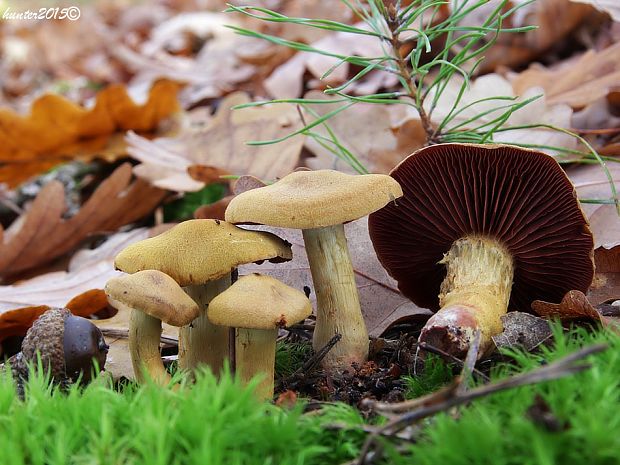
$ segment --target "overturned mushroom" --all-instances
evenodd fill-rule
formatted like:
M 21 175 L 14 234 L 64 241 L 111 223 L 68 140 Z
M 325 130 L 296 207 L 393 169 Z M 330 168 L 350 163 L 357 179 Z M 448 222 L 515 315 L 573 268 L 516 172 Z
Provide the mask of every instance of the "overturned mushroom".
M 354 176 L 330 170 L 293 172 L 272 185 L 244 192 L 233 199 L 226 210 L 226 220 L 235 223 L 253 223 L 302 230 L 317 299 L 317 318 L 313 341 L 314 350 L 318 350 L 325 346 L 336 333 L 341 334 L 342 338 L 323 360 L 325 369 L 349 369 L 352 363 L 364 363 L 368 354 L 368 335 L 361 311 L 354 273 L 347 245 L 343 224 L 363 217 L 401 196 L 402 192 L 397 182 L 385 175 L 364 175 Z
M 170 381 L 170 377 L 162 363 L 159 347 L 162 329 L 161 322 L 180 327 L 187 324 L 193 320 L 199 313 L 198 306 L 171 277 L 157 270 L 146 270 L 130 275 L 125 275 L 111 279 L 106 283 L 105 292 L 111 305 L 120 310 L 131 310 L 129 333 L 129 341 L 132 363 L 136 377 L 139 382 L 145 382 L 149 377 L 160 385 L 167 385 Z
M 370 235 L 381 263 L 398 282 L 400 291 L 418 305 L 439 311 L 428 321 L 419 339 L 459 357 L 465 356 L 475 331 L 481 330 L 480 356 L 493 348 L 491 337 L 502 331 L 501 317 L 509 308 L 528 312 L 532 300 L 559 302 L 567 291 L 574 289 L 586 292 L 593 278 L 593 238 L 569 180 L 555 160 L 543 153 L 511 146 L 460 144 L 444 144 L 424 148 L 409 156 L 390 173 L 402 186 L 404 195 L 396 205 L 389 205 L 369 217 Z
M 181 328 L 179 338 L 179 368 L 192 370 L 201 364 L 209 365 L 214 373 L 219 373 L 228 357 L 229 345 L 229 334 L 226 329 L 212 325 L 206 317 L 206 309 L 211 299 L 232 284 L 231 272 L 239 265 L 267 260 L 277 262 L 290 260 L 292 256 L 290 244 L 270 233 L 244 230 L 224 221 L 203 219 L 182 222 L 161 235 L 130 245 L 117 255 L 115 262 L 116 268 L 128 273 L 149 269 L 157 269 L 171 276 L 200 306 L 199 316 L 189 324 Z
M 312 310 L 310 302 L 303 292 L 290 287 L 271 277 L 255 274 L 242 277 L 228 289 L 214 298 L 209 305 L 208 316 L 213 324 L 236 328 L 235 362 L 236 372 L 245 384 L 260 372 L 265 376 L 257 389 L 257 395 L 262 399 L 270 399 L 273 395 L 276 340 L 279 328 L 289 326 L 302 320 L 311 314 Z

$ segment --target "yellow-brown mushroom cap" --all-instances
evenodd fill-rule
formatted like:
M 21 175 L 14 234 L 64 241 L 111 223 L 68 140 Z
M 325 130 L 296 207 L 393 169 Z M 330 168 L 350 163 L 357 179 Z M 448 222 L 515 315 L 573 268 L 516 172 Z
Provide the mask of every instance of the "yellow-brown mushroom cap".
M 210 303 L 208 309 L 208 318 L 213 324 L 232 327 L 251 329 L 262 329 L 269 330 L 289 326 L 303 320 L 312 313 L 311 303 L 304 293 L 286 285 L 273 277 L 257 274 L 253 274 L 242 277 L 228 289 L 217 296 Z
M 289 243 L 268 232 L 245 230 L 224 221 L 205 219 L 197 219 L 182 222 L 161 235 L 132 244 L 119 253 L 115 259 L 115 268 L 128 273 L 135 273 L 142 270 L 157 269 L 169 275 L 182 286 L 201 285 L 224 276 L 239 265 L 267 260 L 274 261 L 286 261 L 292 258 L 291 247 Z
M 331 170 L 293 172 L 271 185 L 247 191 L 235 197 L 226 209 L 226 220 L 233 223 L 251 223 L 298 229 L 307 229 L 331 226 L 359 219 L 383 207 L 391 201 L 402 196 L 402 190 L 397 181 L 389 176 L 377 174 L 359 175 L 351 175 Z
M 146 270 L 130 275 L 125 275 L 111 279 L 106 283 L 105 292 L 111 305 L 116 308 L 127 308 L 141 311 L 170 325 L 180 327 L 188 324 L 198 316 L 199 308 L 195 301 L 187 295 L 174 279 L 162 272 L 155 270 Z

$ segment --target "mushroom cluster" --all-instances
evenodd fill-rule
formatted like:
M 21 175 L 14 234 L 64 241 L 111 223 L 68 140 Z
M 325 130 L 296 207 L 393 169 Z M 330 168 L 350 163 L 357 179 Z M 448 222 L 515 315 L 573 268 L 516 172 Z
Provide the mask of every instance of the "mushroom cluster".
M 380 261 L 392 277 L 397 280 L 400 291 L 418 305 L 438 311 L 422 329 L 420 340 L 458 357 L 465 356 L 476 331 L 482 332 L 479 357 L 493 348 L 492 337 L 502 331 L 501 317 L 509 308 L 528 311 L 533 300 L 557 302 L 571 289 L 586 292 L 593 278 L 593 238 L 570 181 L 554 159 L 543 153 L 511 146 L 459 144 L 441 144 L 421 149 L 402 161 L 391 173 L 403 188 L 404 195 L 397 204 L 391 204 L 369 216 L 370 236 Z
M 228 329 L 213 325 L 207 318 L 206 311 L 211 299 L 232 285 L 232 274 L 239 265 L 267 260 L 279 262 L 292 259 L 290 244 L 271 233 L 245 230 L 223 221 L 202 219 L 186 221 L 155 237 L 130 245 L 118 254 L 115 260 L 116 268 L 129 274 L 107 282 L 106 291 L 110 304 L 114 307 L 132 309 L 130 345 L 133 366 L 139 381 L 146 375 L 163 385 L 170 381 L 159 357 L 159 338 L 161 331 L 161 321 L 180 327 L 179 342 L 179 368 L 191 371 L 201 365 L 209 366 L 215 374 L 219 373 L 229 357 L 230 338 Z
M 129 274 L 110 281 L 105 289 L 113 306 L 131 309 L 130 348 L 138 379 L 149 377 L 164 385 L 169 382 L 158 352 L 162 321 L 181 327 L 179 339 L 179 367 L 188 371 L 205 364 L 217 375 L 229 357 L 244 383 L 260 372 L 264 377 L 256 392 L 264 400 L 273 396 L 274 382 L 275 342 L 278 330 L 304 319 L 312 312 L 308 296 L 268 276 L 254 274 L 235 279 L 237 266 L 267 260 L 278 262 L 292 259 L 291 244 L 268 232 L 241 229 L 234 224 L 254 224 L 302 230 L 317 302 L 313 347 L 318 351 L 337 335 L 341 337 L 321 361 L 326 371 L 349 370 L 367 360 L 369 342 L 343 224 L 369 215 L 369 231 L 379 260 L 399 285 L 400 291 L 420 306 L 438 310 L 421 331 L 420 339 L 454 356 L 464 357 L 476 333 L 481 333 L 479 357 L 492 349 L 492 337 L 502 330 L 501 316 L 510 308 L 528 310 L 532 300 L 558 301 L 571 289 L 586 291 L 593 279 L 593 239 L 570 182 L 555 160 L 543 153 L 509 146 L 484 146 L 468 144 L 446 144 L 427 147 L 409 156 L 388 175 L 350 175 L 330 170 L 296 171 L 268 186 L 246 191 L 232 199 L 225 213 L 226 220 L 194 220 L 183 222 L 161 235 L 126 247 L 116 258 L 116 268 Z
M 246 382 L 259 372 L 265 377 L 256 392 L 262 399 L 273 396 L 276 335 L 279 329 L 305 319 L 312 311 L 310 301 L 305 294 L 270 277 L 255 274 L 241 277 L 234 283 L 235 270 L 240 265 L 265 261 L 281 262 L 292 259 L 291 245 L 269 232 L 240 229 L 232 223 L 250 223 L 302 229 L 318 302 L 314 347 L 319 350 L 338 333 L 343 337 L 323 363 L 326 370 L 351 369 L 352 364 L 366 362 L 369 343 L 343 227 L 344 223 L 363 217 L 403 194 L 395 179 L 385 175 L 352 176 L 330 170 L 294 172 L 271 185 L 241 194 L 231 202 L 226 213 L 227 221 L 199 219 L 180 223 L 161 235 L 133 244 L 121 251 L 115 260 L 115 268 L 128 274 L 110 280 L 105 288 L 111 306 L 132 311 L 129 337 L 133 367 L 139 381 L 151 379 L 165 386 L 170 380 L 159 355 L 159 340 L 162 322 L 181 327 L 179 337 L 179 368 L 189 370 L 204 364 L 217 374 L 223 367 L 231 352 L 235 354 L 234 364 L 241 379 Z

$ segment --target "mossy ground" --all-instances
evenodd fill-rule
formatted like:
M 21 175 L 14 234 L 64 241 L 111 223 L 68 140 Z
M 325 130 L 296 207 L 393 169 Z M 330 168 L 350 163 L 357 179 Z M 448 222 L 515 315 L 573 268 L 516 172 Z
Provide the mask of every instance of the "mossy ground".
M 130 385 L 120 392 L 100 380 L 83 389 L 74 388 L 65 394 L 53 390 L 42 376 L 34 377 L 27 388 L 25 401 L 20 401 L 9 378 L 0 376 L 0 463 L 9 465 L 114 464 L 275 464 L 338 464 L 355 458 L 365 436 L 355 427 L 363 422 L 361 415 L 352 407 L 340 403 L 309 414 L 303 414 L 303 402 L 291 410 L 255 402 L 250 388 L 243 388 L 229 376 L 224 376 L 218 383 L 209 372 L 199 374 L 196 385 L 183 387 L 176 392 L 149 385 L 138 387 Z M 493 370 L 492 378 L 499 379 L 517 371 L 529 370 L 544 362 L 556 359 L 587 344 L 606 342 L 611 345 L 608 350 L 591 358 L 592 369 L 568 378 L 509 391 L 477 401 L 469 406 L 426 421 L 415 443 L 400 447 L 399 453 L 389 448 L 385 464 L 542 464 L 563 463 L 620 464 L 620 394 L 620 336 L 607 332 L 587 333 L 583 330 L 573 330 L 568 336 L 561 335 L 553 347 L 544 349 L 536 355 L 513 352 L 514 363 L 502 363 Z M 410 391 L 420 395 L 426 388 L 434 388 L 450 376 L 450 370 L 437 368 L 424 375 L 430 379 L 413 381 Z M 532 409 L 538 395 L 549 409 L 550 423 L 538 421 Z M 351 426 L 344 429 L 330 428 L 334 423 Z

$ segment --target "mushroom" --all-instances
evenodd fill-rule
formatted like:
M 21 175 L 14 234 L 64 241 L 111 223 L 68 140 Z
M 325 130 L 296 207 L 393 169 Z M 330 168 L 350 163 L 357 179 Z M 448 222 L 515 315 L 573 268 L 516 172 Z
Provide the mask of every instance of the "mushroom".
M 241 193 L 231 201 L 226 211 L 226 220 L 235 223 L 253 223 L 288 228 L 302 229 L 303 236 L 317 299 L 317 317 L 313 340 L 313 349 L 318 350 L 325 346 L 337 333 L 343 337 L 323 359 L 323 367 L 329 370 L 349 369 L 353 363 L 359 364 L 366 361 L 368 353 L 368 333 L 361 311 L 354 273 L 347 245 L 343 224 L 360 218 L 373 212 L 402 195 L 401 188 L 395 180 L 386 175 L 350 175 L 330 170 L 293 172 L 271 185 Z
M 555 160 L 543 153 L 506 145 L 442 144 L 421 149 L 402 161 L 391 173 L 403 188 L 404 195 L 397 205 L 390 205 L 369 216 L 370 236 L 380 261 L 392 277 L 396 279 L 402 293 L 418 305 L 439 311 L 428 320 L 419 339 L 460 358 L 465 355 L 476 332 L 481 331 L 480 357 L 493 349 L 492 336 L 502 331 L 501 317 L 509 308 L 528 311 L 533 300 L 559 302 L 566 292 L 574 289 L 586 292 L 593 278 L 593 238 L 570 181 Z
M 311 303 L 304 293 L 288 286 L 269 276 L 254 274 L 241 277 L 228 289 L 214 298 L 209 305 L 208 316 L 213 324 L 236 328 L 235 359 L 236 372 L 243 383 L 248 383 L 256 374 L 263 373 L 264 377 L 258 386 L 256 392 L 261 399 L 269 399 L 273 398 L 276 342 L 279 328 L 289 326 L 303 320 L 312 313 Z
M 199 219 L 182 222 L 160 235 L 132 244 L 119 253 L 115 260 L 115 267 L 129 274 L 148 269 L 157 269 L 171 276 L 200 306 L 200 314 L 192 323 L 181 328 L 179 338 L 179 368 L 192 370 L 201 364 L 207 364 L 215 374 L 220 372 L 229 354 L 229 332 L 210 323 L 206 316 L 206 309 L 211 299 L 231 285 L 232 280 L 231 273 L 239 265 L 266 260 L 277 262 L 290 260 L 292 256 L 290 244 L 271 233 L 244 230 L 224 221 L 208 219 Z
M 199 314 L 199 308 L 195 301 L 184 292 L 174 279 L 162 272 L 155 270 L 144 270 L 131 275 L 125 275 L 111 279 L 106 283 L 105 290 L 109 303 L 114 307 L 120 310 L 131 310 L 131 316 L 129 330 L 129 346 L 131 354 L 132 364 L 138 382 L 145 382 L 149 377 L 158 384 L 165 385 L 169 384 L 171 378 L 165 368 L 161 359 L 159 347 L 162 328 L 162 321 L 168 324 L 179 327 L 188 324 Z

